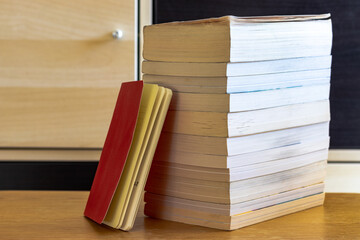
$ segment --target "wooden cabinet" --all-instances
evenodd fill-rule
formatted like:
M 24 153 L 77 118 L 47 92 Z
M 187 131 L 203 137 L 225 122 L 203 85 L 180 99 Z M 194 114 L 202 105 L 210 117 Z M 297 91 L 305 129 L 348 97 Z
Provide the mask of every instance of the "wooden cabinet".
M 11 148 L 74 149 L 100 149 L 103 144 L 121 82 L 136 80 L 137 28 L 135 0 L 74 0 L 70 1 L 52 0 L 0 0 L 0 160 L 6 160 L 5 152 Z M 119 28 L 123 33 L 123 37 L 118 40 L 113 39 L 112 32 Z

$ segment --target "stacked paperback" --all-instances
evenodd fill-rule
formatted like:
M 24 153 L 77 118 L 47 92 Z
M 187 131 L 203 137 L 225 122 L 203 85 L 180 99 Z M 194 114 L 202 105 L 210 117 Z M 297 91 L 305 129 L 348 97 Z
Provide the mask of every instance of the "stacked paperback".
M 227 230 L 235 229 L 323 204 L 324 198 L 324 181 L 329 142 L 329 99 L 332 35 L 330 14 L 316 15 L 260 17 L 241 18 L 232 16 L 194 21 L 166 23 L 144 27 L 144 61 L 142 67 L 144 82 L 160 84 L 173 90 L 174 94 L 159 142 L 145 190 L 145 214 L 152 217 Z

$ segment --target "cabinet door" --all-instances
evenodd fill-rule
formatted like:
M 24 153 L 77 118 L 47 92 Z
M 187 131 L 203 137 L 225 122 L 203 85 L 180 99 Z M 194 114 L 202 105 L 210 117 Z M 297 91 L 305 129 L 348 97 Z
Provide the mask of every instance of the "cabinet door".
M 135 5 L 133 0 L 73 0 L 69 1 L 53 0 L 0 0 L 0 147 L 71 148 L 100 148 L 103 144 L 121 82 L 135 80 Z M 113 39 L 112 32 L 117 29 L 123 30 L 123 37 L 117 41 Z

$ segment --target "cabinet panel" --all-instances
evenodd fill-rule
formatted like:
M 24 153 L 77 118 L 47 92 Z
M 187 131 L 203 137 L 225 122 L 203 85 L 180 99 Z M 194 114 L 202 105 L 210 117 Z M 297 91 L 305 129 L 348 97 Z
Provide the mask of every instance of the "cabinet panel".
M 99 161 L 101 153 L 101 149 L 60 149 L 62 150 L 56 149 L 0 149 L 0 166 L 3 162 L 10 161 L 19 161 L 24 162 L 28 161 L 30 162 L 37 161 L 35 162 L 45 161 L 45 162 L 49 161 L 66 162 L 95 162 Z
M 0 126 L 0 146 L 5 147 L 47 147 L 54 148 L 58 147 L 65 148 L 98 148 L 102 147 L 111 118 L 118 91 L 118 88 L 24 88 L 14 88 L 0 88 Z
M 109 35 L 113 30 L 119 28 L 125 32 L 124 39 L 130 40 L 134 38 L 133 34 L 134 32 L 133 26 L 134 22 L 135 5 L 135 1 L 127 0 L 104 0 L 100 1 L 94 0 L 74 0 L 70 1 L 52 0 L 0 0 L 0 28 L 2 32 L 0 39 L 15 39 L 38 40 L 90 40 L 107 39 L 112 35 Z
M 135 16 L 135 1 L 129 0 L 74 0 L 70 1 L 52 0 L 32 0 L 28 1 L 12 0 L 0 0 L 0 148 L 32 148 L 101 148 L 103 144 L 121 82 L 135 80 L 136 27 Z M 111 33 L 117 29 L 123 30 L 123 37 L 119 40 L 114 40 Z
M 45 41 L 41 40 L 37 41 L 17 40 L 0 40 L 0 87 L 24 86 L 31 87 L 53 86 L 54 87 L 95 87 L 99 86 L 108 87 L 119 87 L 122 81 L 134 80 L 134 56 L 133 41 L 122 42 L 111 39 L 106 41 Z

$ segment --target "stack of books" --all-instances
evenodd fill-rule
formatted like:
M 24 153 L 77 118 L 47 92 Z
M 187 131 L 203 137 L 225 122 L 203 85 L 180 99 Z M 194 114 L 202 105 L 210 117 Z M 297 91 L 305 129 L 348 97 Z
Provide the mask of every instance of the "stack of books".
M 324 198 L 324 181 L 329 142 L 329 98 L 332 34 L 330 14 L 318 15 L 257 17 L 240 18 L 231 16 L 194 21 L 161 24 L 144 27 L 144 61 L 142 67 L 144 82 L 160 84 L 173 90 L 174 94 L 159 142 L 145 190 L 145 214 L 152 217 L 227 230 L 235 229 L 323 204 Z

